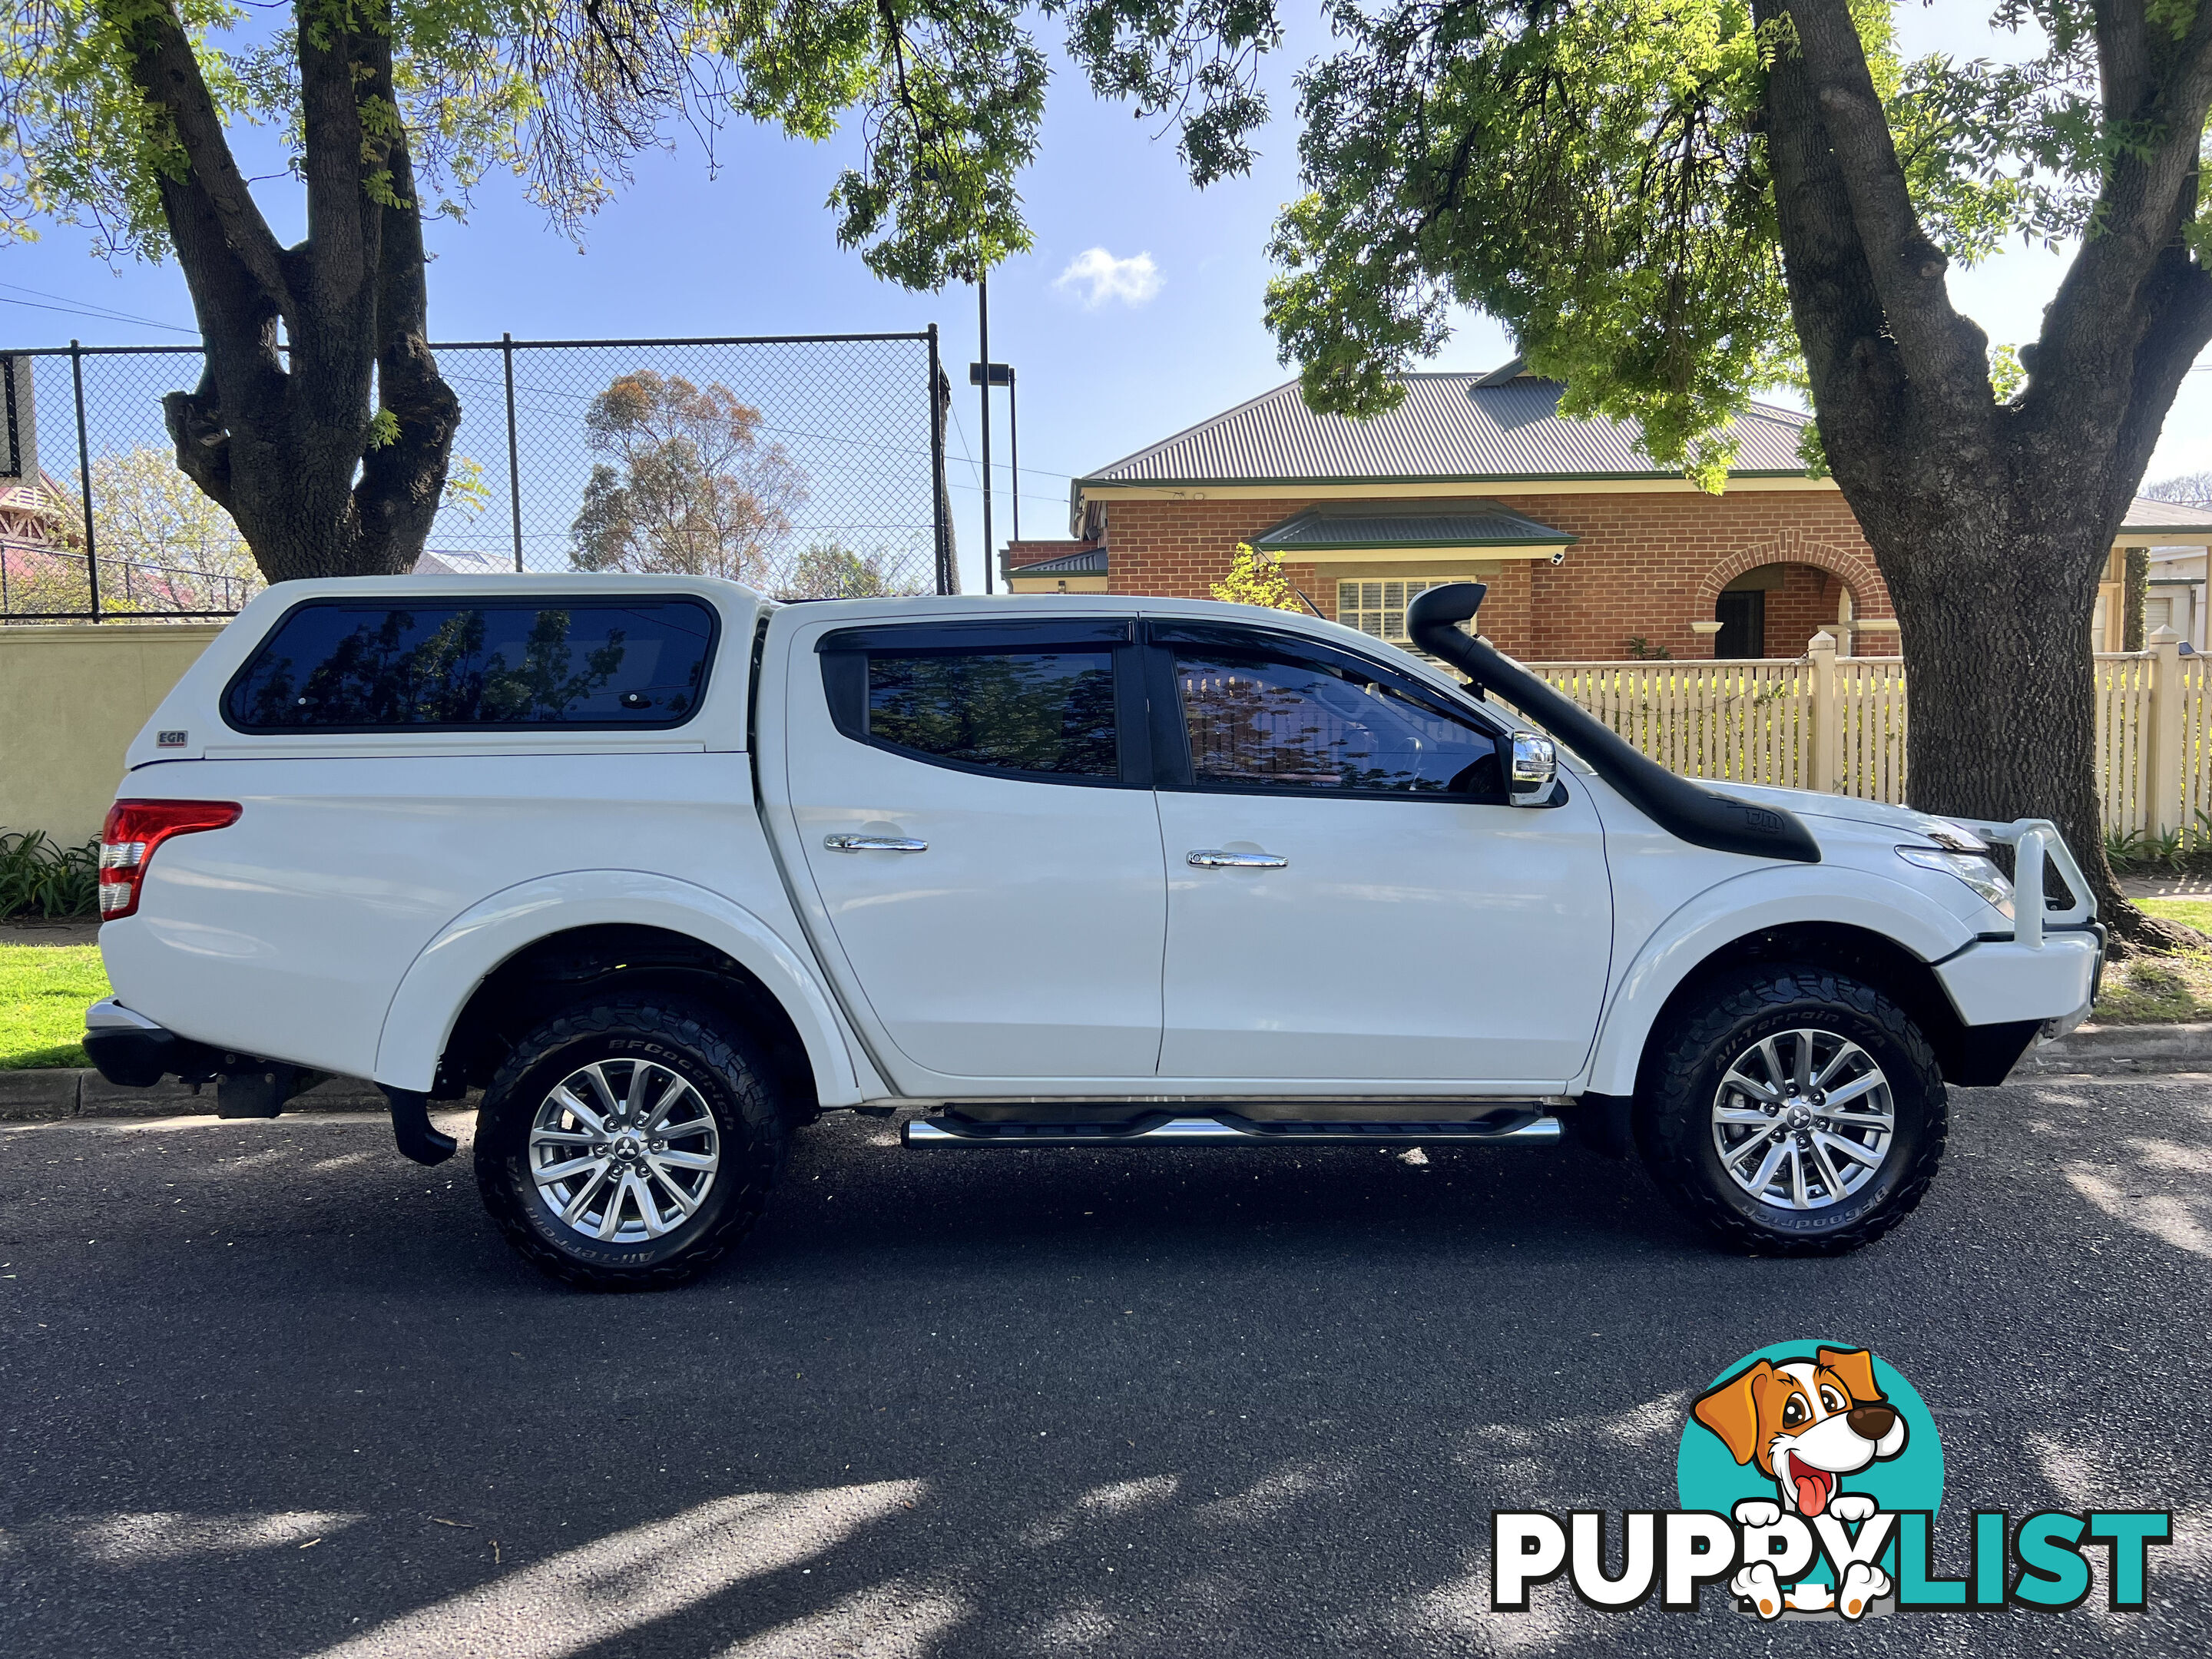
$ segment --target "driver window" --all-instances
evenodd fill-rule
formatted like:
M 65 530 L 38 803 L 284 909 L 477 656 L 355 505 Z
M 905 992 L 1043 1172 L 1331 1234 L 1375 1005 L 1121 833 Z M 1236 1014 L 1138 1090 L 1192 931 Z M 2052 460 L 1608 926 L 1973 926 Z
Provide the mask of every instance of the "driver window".
M 1174 660 L 1196 787 L 1357 795 L 1424 795 L 1496 804 L 1505 798 L 1496 739 L 1485 727 L 1403 686 L 1360 670 L 1351 658 L 1177 645 Z

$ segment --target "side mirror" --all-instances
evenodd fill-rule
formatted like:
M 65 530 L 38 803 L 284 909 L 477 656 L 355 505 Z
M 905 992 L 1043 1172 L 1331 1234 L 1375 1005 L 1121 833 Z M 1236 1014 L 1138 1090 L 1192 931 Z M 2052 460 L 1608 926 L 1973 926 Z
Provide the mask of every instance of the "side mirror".
M 1552 739 L 1529 732 L 1516 732 L 1512 736 L 1512 751 L 1509 789 L 1509 805 L 1520 807 L 1537 807 L 1551 803 L 1557 771 L 1556 747 Z

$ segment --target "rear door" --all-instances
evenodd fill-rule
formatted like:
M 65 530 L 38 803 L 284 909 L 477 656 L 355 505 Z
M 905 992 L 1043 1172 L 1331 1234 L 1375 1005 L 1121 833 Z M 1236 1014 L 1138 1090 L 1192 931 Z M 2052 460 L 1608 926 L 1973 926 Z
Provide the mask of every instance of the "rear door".
M 1454 1081 L 1480 1088 L 1554 1087 L 1581 1068 L 1595 1031 L 1609 967 L 1612 902 L 1601 823 L 1587 794 L 1570 778 L 1547 808 L 1506 806 L 1500 757 L 1509 730 L 1419 679 L 1331 645 L 1241 625 L 1150 623 L 1163 832 L 1170 875 L 1163 1079 L 1339 1082 L 1349 1094 L 1386 1091 L 1395 1084 Z
M 1133 618 L 1095 616 L 921 621 L 811 628 L 795 637 L 788 661 L 787 780 L 796 839 L 834 948 L 824 951 L 856 1016 L 876 1028 L 902 1091 L 923 1094 L 984 1081 L 1100 1079 L 1109 1086 L 1152 1075 L 1158 1060 L 1166 885 L 1143 712 L 1140 659 Z

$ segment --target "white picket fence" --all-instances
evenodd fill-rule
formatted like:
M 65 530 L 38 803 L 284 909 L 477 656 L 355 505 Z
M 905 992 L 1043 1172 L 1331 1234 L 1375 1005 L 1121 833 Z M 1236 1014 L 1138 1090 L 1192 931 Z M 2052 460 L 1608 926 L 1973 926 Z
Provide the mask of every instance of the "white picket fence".
M 1654 661 L 1534 663 L 1525 665 L 1596 715 L 1637 748 L 1685 775 L 1814 790 L 1896 803 L 1905 799 L 1907 765 L 1907 698 L 1903 664 L 1899 659 L 1838 658 L 1828 635 L 1820 635 L 1808 656 L 1795 661 Z M 2204 655 L 2180 656 L 2178 639 L 2166 636 L 2141 653 L 2099 653 L 2094 657 L 2099 781 L 2107 831 L 2149 836 L 2183 831 L 2193 840 L 2212 836 L 2212 696 Z

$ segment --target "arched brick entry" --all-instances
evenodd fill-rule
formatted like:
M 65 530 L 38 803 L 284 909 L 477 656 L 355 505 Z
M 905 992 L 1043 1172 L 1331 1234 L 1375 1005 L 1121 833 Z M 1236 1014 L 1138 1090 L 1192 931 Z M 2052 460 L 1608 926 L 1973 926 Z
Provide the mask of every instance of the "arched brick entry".
M 1753 569 L 1767 564 L 1796 563 L 1816 567 L 1840 578 L 1852 594 L 1856 615 L 1887 618 L 1893 614 L 1885 584 L 1869 556 L 1838 548 L 1792 531 L 1734 552 L 1716 563 L 1700 582 L 1697 598 L 1698 615 L 1711 616 L 1718 595 L 1728 583 Z
M 1698 616 L 1706 618 L 1741 616 L 1745 602 L 1763 598 L 1764 605 L 1751 614 L 1765 617 L 1751 635 L 1722 633 L 1711 636 L 1714 654 L 1763 654 L 1770 658 L 1789 658 L 1803 652 L 1817 631 L 1834 633 L 1845 655 L 1870 648 L 1878 655 L 1894 650 L 1887 632 L 1864 635 L 1837 626 L 1841 615 L 1869 620 L 1890 615 L 1886 588 L 1869 557 L 1795 532 L 1785 533 L 1735 550 L 1712 566 L 1698 586 Z M 1738 604 L 1735 614 L 1724 609 L 1723 592 L 1736 579 L 1768 566 L 1775 569 L 1775 580 L 1754 584 L 1767 591 Z

